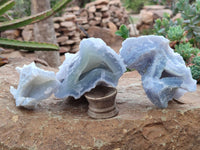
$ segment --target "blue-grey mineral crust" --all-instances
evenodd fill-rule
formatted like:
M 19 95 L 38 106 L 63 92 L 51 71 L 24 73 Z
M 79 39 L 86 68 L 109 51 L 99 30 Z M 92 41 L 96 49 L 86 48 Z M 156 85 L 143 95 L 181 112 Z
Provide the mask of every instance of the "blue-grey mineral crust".
M 186 67 L 185 63 L 183 59 L 179 54 L 174 52 L 174 50 L 170 48 L 169 44 L 169 40 L 161 36 L 148 35 L 150 36 L 143 36 L 135 38 L 136 37 L 126 39 L 122 44 L 122 47 L 120 51 L 120 54 L 128 68 L 131 69 L 135 69 L 141 74 L 142 78 L 142 84 L 145 91 L 148 97 L 151 101 L 155 105 L 160 108 L 165 108 L 168 106 L 168 102 L 173 99 L 179 99 L 185 93 L 189 91 L 191 92 L 196 90 L 196 80 L 192 79 L 190 68 Z
M 50 71 L 46 71 L 37 67 L 36 67 L 35 63 L 32 63 L 28 65 L 24 65 L 23 68 L 21 68 L 17 67 L 16 69 L 20 74 L 19 84 L 16 90 L 13 86 L 10 87 L 10 91 L 13 96 L 14 96 L 16 104 L 17 107 L 21 106 L 29 109 L 33 109 L 40 101 L 49 97 L 54 93 L 60 84 L 60 83 L 56 78 L 56 76 L 54 72 Z
M 106 44 L 103 40 L 96 38 L 90 38 L 86 39 L 83 39 L 80 44 L 80 51 L 75 54 L 65 54 L 65 60 L 61 66 L 59 67 L 59 71 L 56 75 L 57 79 L 61 82 L 61 86 L 60 86 L 55 94 L 56 98 L 65 98 L 71 96 L 77 99 L 81 97 L 84 93 L 89 91 L 95 87 L 100 84 L 105 84 L 105 85 L 114 87 L 117 86 L 119 79 L 125 71 L 126 69 L 125 65 L 123 61 L 119 55 L 113 50 L 109 47 Z

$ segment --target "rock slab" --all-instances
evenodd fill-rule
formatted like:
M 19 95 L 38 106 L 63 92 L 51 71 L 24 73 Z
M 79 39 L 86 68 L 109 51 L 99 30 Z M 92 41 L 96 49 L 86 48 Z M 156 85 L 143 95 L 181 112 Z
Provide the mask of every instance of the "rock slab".
M 178 150 L 189 149 L 199 149 L 200 143 L 200 86 L 198 85 L 196 92 L 184 95 L 181 99 L 182 104 L 172 102 L 167 109 L 158 109 L 149 101 L 145 94 L 141 85 L 140 76 L 137 72 L 125 73 L 120 80 L 118 85 L 117 106 L 119 109 L 119 115 L 113 118 L 104 120 L 94 120 L 88 117 L 87 112 L 88 104 L 84 98 L 77 100 L 63 100 L 52 97 L 42 102 L 38 108 L 33 111 L 17 108 L 16 108 L 13 97 L 9 92 L 9 88 L 11 85 L 16 87 L 18 83 L 19 77 L 15 69 L 16 66 L 22 67 L 25 64 L 31 63 L 31 60 L 24 58 L 14 58 L 10 60 L 10 64 L 0 67 L 0 114 L 0 149 L 7 150 L 44 150 L 48 149 L 55 150 L 67 150 L 65 149 L 82 150 L 94 149 L 107 150 L 148 149 L 174 149 Z M 45 68 L 56 72 L 58 70 L 50 68 Z

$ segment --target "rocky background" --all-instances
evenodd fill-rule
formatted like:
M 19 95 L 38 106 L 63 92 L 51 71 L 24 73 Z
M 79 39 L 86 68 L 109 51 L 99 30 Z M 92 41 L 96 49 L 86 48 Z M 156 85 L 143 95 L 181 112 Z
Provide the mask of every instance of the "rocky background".
M 86 37 L 93 36 L 100 31 L 101 28 L 105 33 L 110 33 L 109 37 L 110 36 L 114 35 L 115 31 L 119 28 L 121 24 L 128 24 L 128 16 L 126 11 L 124 7 L 122 7 L 120 0 L 97 0 L 97 1 L 89 3 L 84 8 L 74 7 L 66 8 L 64 14 L 60 17 L 54 17 L 54 26 L 56 33 L 58 43 L 60 47 L 60 53 L 68 52 L 73 53 L 77 52 L 79 50 L 79 46 L 80 40 Z M 28 25 L 28 26 L 15 30 L 4 31 L 1 35 L 8 38 L 27 41 L 34 41 L 33 29 L 33 25 Z M 107 37 L 103 37 L 106 42 L 106 38 L 111 38 L 106 36 Z
M 84 38 L 91 37 L 96 37 L 101 38 L 110 46 L 116 50 L 115 47 L 120 47 L 122 40 L 118 37 L 116 37 L 115 33 L 119 28 L 123 24 L 127 25 L 130 32 L 130 36 L 138 36 L 142 34 L 144 30 L 147 30 L 153 28 L 153 25 L 156 19 L 163 17 L 164 13 L 168 13 L 168 14 L 172 15 L 172 11 L 170 9 L 166 9 L 165 6 L 156 5 L 146 6 L 141 10 L 139 14 L 128 14 L 120 1 L 121 0 L 96 0 L 96 1 L 86 4 L 85 8 L 81 8 L 77 6 L 73 7 L 67 7 L 61 17 L 54 17 L 54 28 L 55 28 L 58 45 L 60 46 L 60 53 L 62 54 L 68 52 L 72 53 L 76 53 L 79 49 L 79 45 L 80 41 Z M 1 37 L 20 40 L 29 41 L 34 41 L 33 29 L 33 25 L 29 25 L 15 30 L 9 30 L 1 33 Z M 137 20 L 133 22 L 129 22 L 129 17 L 132 17 Z M 174 18 L 180 17 L 180 14 Z M 114 42 L 114 48 L 112 46 Z

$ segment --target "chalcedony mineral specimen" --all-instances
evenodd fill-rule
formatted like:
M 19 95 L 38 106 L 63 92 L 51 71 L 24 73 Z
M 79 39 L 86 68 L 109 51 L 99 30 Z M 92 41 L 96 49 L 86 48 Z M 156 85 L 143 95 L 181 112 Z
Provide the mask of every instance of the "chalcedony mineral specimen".
M 154 104 L 158 107 L 162 108 L 166 108 L 168 106 L 168 102 L 173 99 L 178 99 L 182 96 L 188 91 L 196 91 L 196 80 L 192 79 L 191 72 L 189 68 L 185 66 L 185 63 L 182 57 L 178 53 L 174 53 L 173 49 L 170 48 L 169 44 L 169 40 L 161 36 L 149 35 L 151 36 L 143 36 L 136 38 L 128 38 L 122 43 L 122 47 L 120 51 L 120 54 L 128 68 L 131 69 L 135 69 L 141 74 L 143 87 L 148 97 L 152 102 Z
M 38 102 L 49 97 L 52 94 L 52 92 L 53 94 L 60 84 L 60 83 L 56 78 L 56 76 L 54 72 L 50 71 L 44 71 L 44 70 L 37 67 L 36 67 L 35 63 L 32 63 L 28 65 L 24 65 L 23 68 L 21 68 L 17 67 L 16 69 L 20 74 L 20 78 L 18 87 L 16 90 L 15 88 L 11 86 L 10 91 L 14 97 L 16 101 L 16 106 L 21 106 L 30 109 L 34 108 Z
M 114 87 L 117 86 L 118 81 L 121 76 L 125 72 L 126 68 L 123 61 L 117 53 L 109 47 L 106 44 L 103 40 L 96 38 L 90 38 L 86 39 L 83 39 L 80 44 L 80 51 L 75 54 L 65 54 L 65 60 L 61 66 L 59 71 L 56 75 L 57 79 L 62 83 L 55 94 L 56 97 L 61 98 L 65 98 L 71 96 L 77 99 L 81 97 L 85 93 L 97 86 L 95 85 L 103 84 Z

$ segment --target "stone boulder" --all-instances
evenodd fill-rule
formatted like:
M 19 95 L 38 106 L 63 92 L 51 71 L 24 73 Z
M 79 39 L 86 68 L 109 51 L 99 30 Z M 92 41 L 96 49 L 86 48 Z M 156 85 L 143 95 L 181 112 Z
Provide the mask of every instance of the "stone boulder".
M 112 30 L 110 30 L 106 28 L 102 28 L 95 26 L 91 26 L 90 28 L 89 26 L 88 33 L 90 37 L 92 37 L 104 39 L 102 40 L 105 41 L 108 45 L 112 43 L 114 40 L 115 35 L 113 34 Z
M 142 10 L 140 12 L 140 21 L 137 25 L 137 29 L 141 32 L 142 30 L 147 29 L 153 28 L 153 25 L 156 19 L 161 18 L 163 17 L 165 13 L 168 13 L 171 17 L 172 13 L 172 10 L 168 9 L 167 10 L 164 6 L 156 5 L 152 5 L 148 6 L 144 6 Z

